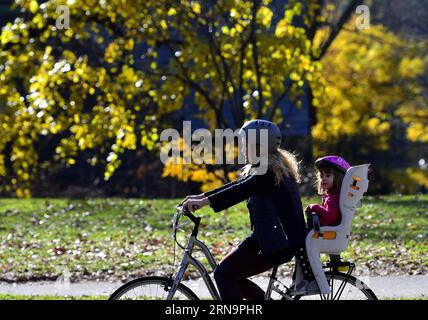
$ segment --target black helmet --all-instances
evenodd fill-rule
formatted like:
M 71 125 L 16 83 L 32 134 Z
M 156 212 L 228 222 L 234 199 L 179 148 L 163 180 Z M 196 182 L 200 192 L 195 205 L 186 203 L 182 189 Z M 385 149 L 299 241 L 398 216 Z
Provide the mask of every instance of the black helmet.
M 238 133 L 247 135 L 248 130 L 252 129 L 256 131 L 256 138 L 257 144 L 260 140 L 260 135 L 261 129 L 266 129 L 268 134 L 268 152 L 272 152 L 276 150 L 281 144 L 282 136 L 281 131 L 278 126 L 274 123 L 266 120 L 257 119 L 246 122 L 242 127 Z

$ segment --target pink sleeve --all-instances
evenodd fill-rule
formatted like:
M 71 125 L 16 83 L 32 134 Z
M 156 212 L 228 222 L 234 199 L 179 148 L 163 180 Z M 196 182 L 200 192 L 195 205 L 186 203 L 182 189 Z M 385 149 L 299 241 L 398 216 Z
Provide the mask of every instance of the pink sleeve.
M 308 213 L 315 212 L 319 218 L 321 226 L 332 226 L 340 224 L 340 215 L 339 200 L 340 194 L 333 194 L 328 196 L 327 196 L 323 202 L 323 205 L 310 205 L 310 209 Z
M 340 195 L 338 194 L 334 194 L 327 197 L 327 198 L 324 204 L 324 207 L 326 212 L 322 220 L 322 225 L 328 225 L 332 226 L 336 225 L 340 223 L 340 214 L 339 201 Z
M 310 213 L 314 212 L 319 216 L 323 216 L 327 214 L 328 214 L 327 210 L 323 207 L 320 205 L 314 204 L 316 205 L 311 205 L 310 211 L 309 211 Z

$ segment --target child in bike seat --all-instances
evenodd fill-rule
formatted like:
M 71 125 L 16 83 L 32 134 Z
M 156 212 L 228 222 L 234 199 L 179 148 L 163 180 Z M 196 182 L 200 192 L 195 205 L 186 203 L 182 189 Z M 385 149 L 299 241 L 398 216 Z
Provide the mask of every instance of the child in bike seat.
M 349 163 L 341 157 L 332 155 L 320 158 L 316 160 L 315 165 L 317 172 L 317 182 L 318 194 L 323 195 L 322 203 L 321 205 L 313 204 L 308 205 L 305 210 L 308 219 L 308 227 L 312 229 L 312 215 L 314 214 L 319 217 L 320 226 L 335 226 L 340 224 L 341 218 L 339 203 L 340 197 L 340 190 L 343 179 L 346 172 L 350 167 Z
M 339 203 L 340 199 L 340 190 L 344 176 L 350 167 L 349 163 L 341 157 L 332 155 L 316 159 L 315 166 L 317 170 L 317 182 L 318 194 L 323 196 L 322 204 L 310 204 L 305 209 L 307 220 L 308 228 L 313 229 L 313 216 L 316 215 L 318 217 L 320 226 L 336 226 L 340 224 L 341 220 L 341 216 Z M 317 284 L 313 279 L 304 275 L 304 281 L 298 284 L 294 293 L 300 293 L 304 294 L 317 291 Z M 340 255 L 330 255 L 331 262 L 340 262 Z

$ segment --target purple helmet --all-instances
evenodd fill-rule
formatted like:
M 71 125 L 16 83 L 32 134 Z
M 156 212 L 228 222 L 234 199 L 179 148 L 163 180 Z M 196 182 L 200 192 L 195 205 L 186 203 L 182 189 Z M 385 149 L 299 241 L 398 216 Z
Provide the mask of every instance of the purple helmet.
M 318 168 L 323 165 L 329 165 L 334 167 L 345 173 L 350 167 L 349 163 L 346 160 L 339 156 L 329 155 L 331 156 L 327 156 L 317 159 L 315 162 L 315 166 Z

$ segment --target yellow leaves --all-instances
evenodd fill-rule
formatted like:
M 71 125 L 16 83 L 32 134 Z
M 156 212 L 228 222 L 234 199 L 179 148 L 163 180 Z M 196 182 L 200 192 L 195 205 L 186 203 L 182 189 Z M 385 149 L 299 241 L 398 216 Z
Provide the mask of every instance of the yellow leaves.
M 238 24 L 232 29 L 235 30 L 237 31 L 235 32 L 241 33 L 245 30 L 244 29 L 242 25 Z M 232 36 L 234 36 L 235 31 L 234 33 L 233 31 Z
M 0 176 L 6 176 L 5 159 L 4 155 L 0 153 Z
M 64 35 L 69 38 L 72 38 L 74 34 L 73 29 L 69 28 L 64 32 Z
M 106 160 L 108 162 L 113 162 L 117 160 L 118 158 L 118 154 L 114 152 L 110 152 Z
M 112 162 L 111 162 L 106 165 L 106 169 L 104 173 L 104 180 L 109 180 L 115 171 L 120 165 L 121 164 L 121 160 L 117 160 Z
M 367 144 L 367 150 L 386 149 L 391 135 L 391 121 L 401 119 L 409 124 L 408 133 L 408 139 L 413 140 L 428 139 L 428 134 L 425 134 L 426 122 L 419 120 L 424 119 L 418 112 L 425 103 L 423 99 L 419 100 L 416 95 L 419 90 L 417 83 L 409 80 L 418 76 L 425 67 L 422 59 L 411 50 L 412 45 L 401 40 L 397 36 L 381 27 L 373 26 L 363 34 L 356 32 L 346 32 L 339 35 L 322 61 L 323 67 L 322 71 L 328 84 L 324 102 L 317 107 L 318 122 L 313 131 L 313 136 L 321 149 L 323 144 L 333 144 L 342 139 L 360 139 Z M 373 41 L 372 37 L 376 38 L 381 37 L 386 41 Z
M 368 128 L 374 131 L 375 131 L 376 127 L 380 124 L 380 120 L 377 118 L 372 118 L 368 120 L 367 123 Z
M 208 170 L 207 164 L 214 164 L 215 152 L 214 150 L 212 154 L 204 154 L 204 160 L 200 162 L 196 160 L 201 154 L 197 146 L 190 148 L 185 144 L 185 140 L 181 137 L 178 136 L 170 142 L 164 142 L 161 147 L 161 154 L 169 156 L 163 158 L 164 165 L 162 177 L 169 177 L 177 179 L 181 181 L 194 181 L 202 184 L 202 190 L 207 190 L 223 184 L 225 172 L 221 169 L 216 169 L 215 172 Z M 226 154 L 231 154 L 237 156 L 238 151 L 236 147 L 232 150 L 227 144 L 224 150 Z M 229 179 L 236 178 L 236 173 L 232 172 L 228 174 Z
M 287 37 L 289 41 L 296 41 L 300 42 L 304 45 L 306 46 L 302 48 L 306 50 L 307 50 L 306 45 L 305 38 L 305 32 L 304 28 L 300 27 L 297 27 L 289 23 L 287 18 L 282 18 L 284 19 L 280 20 L 276 26 L 275 32 L 275 36 L 279 38 Z
M 381 83 L 388 82 L 389 82 L 391 77 L 390 72 L 390 70 L 382 69 L 384 68 L 377 68 L 374 72 L 374 76 L 377 82 Z
M 326 11 L 331 12 L 332 12 L 336 9 L 336 5 L 331 3 L 329 4 L 327 4 L 326 9 Z
M 425 63 L 422 59 L 418 57 L 414 58 L 405 57 L 401 62 L 399 66 L 399 71 L 403 77 L 408 78 L 415 78 L 425 73 L 426 67 Z
M 44 56 L 44 60 L 46 60 L 48 56 L 52 53 L 52 47 L 50 46 L 46 46 L 45 49 Z
M 290 25 L 292 24 L 292 20 L 293 20 L 295 14 L 293 10 L 286 10 L 285 13 L 284 18 L 283 20 L 285 24 Z
M 417 169 L 413 169 L 409 168 L 405 170 L 407 171 L 406 172 L 410 178 L 414 181 L 416 186 L 423 186 L 426 188 L 428 188 L 428 172 L 427 170 Z
M 408 128 L 407 132 L 407 136 L 409 140 L 414 141 L 424 142 L 428 142 L 428 131 L 426 126 L 421 122 L 412 122 Z
M 59 123 L 51 122 L 49 128 L 49 132 L 54 135 L 58 134 L 62 129 L 62 123 Z
M 143 131 L 142 134 L 141 141 L 141 145 L 146 147 L 150 151 L 154 149 L 159 139 L 159 136 L 156 128 L 152 128 L 151 131 Z
M 171 162 L 166 164 L 165 165 L 163 169 L 162 177 L 168 177 L 175 178 L 181 181 L 186 182 L 190 179 L 192 175 L 192 171 L 187 167 L 180 164 L 175 164 Z
M 198 2 L 194 1 L 192 1 L 191 7 L 194 13 L 199 14 L 201 13 L 201 6 Z
M 98 162 L 98 160 L 97 156 L 95 156 L 91 158 L 89 162 L 91 166 L 96 166 Z
M 201 189 L 204 192 L 216 188 L 220 186 L 224 183 L 225 179 L 223 179 L 225 173 L 221 170 L 215 170 L 215 172 L 209 171 L 205 165 L 199 165 L 199 166 L 192 164 L 187 165 L 179 164 L 175 164 L 171 162 L 164 165 L 162 176 L 163 178 L 168 177 L 175 178 L 179 180 L 184 182 L 191 181 L 198 182 L 202 184 Z M 238 176 L 237 172 L 229 172 L 227 177 L 231 180 L 235 180 Z
M 54 29 L 54 25 L 46 25 L 47 21 L 56 21 L 55 7 L 45 3 L 46 8 L 40 11 L 36 0 L 17 1 L 27 11 L 35 14 L 26 15 L 3 27 L 0 36 L 0 98 L 5 107 L 0 114 L 0 175 L 6 176 L 1 182 L 10 185 L 20 198 L 29 195 L 29 185 L 40 166 L 37 162 L 38 155 L 34 147 L 41 140 L 55 136 L 51 141 L 57 141 L 58 136 L 63 137 L 58 145 L 51 146 L 55 149 L 54 159 L 67 166 L 75 164 L 79 152 L 86 149 L 101 150 L 112 143 L 116 145 L 114 152 L 118 158 L 112 158 L 106 170 L 106 178 L 112 175 L 120 163 L 121 154 L 126 150 L 135 150 L 139 142 L 135 130 L 137 118 L 140 114 L 133 109 L 134 105 L 139 105 L 142 110 L 146 107 L 149 100 L 144 93 L 154 87 L 155 96 L 158 89 L 141 71 L 134 67 L 130 56 L 137 42 L 143 39 L 149 41 L 158 40 L 146 36 L 149 32 L 152 17 L 143 17 L 142 21 L 130 17 L 134 12 L 124 12 L 135 4 L 129 2 L 113 8 L 108 4 L 109 9 L 97 11 L 90 5 L 81 12 L 82 16 L 71 24 L 71 28 L 67 30 Z M 99 14 L 100 21 L 112 21 L 120 17 L 124 18 L 128 34 L 121 36 L 112 33 L 108 36 L 104 36 L 104 30 L 109 31 L 107 25 L 91 28 L 91 21 L 94 14 Z M 99 48 L 106 48 L 100 56 L 110 63 L 121 62 L 116 65 L 97 67 L 106 64 L 101 61 L 88 61 L 88 52 L 92 58 L 94 51 L 87 47 L 89 36 L 99 43 L 105 43 Z M 148 138 L 155 148 L 159 133 L 149 131 Z M 83 45 L 78 49 L 67 42 L 72 36 Z M 183 91 L 177 92 L 182 83 L 176 83 L 168 97 Z M 156 49 L 148 55 L 149 61 L 156 61 Z M 169 16 L 177 14 L 176 9 L 169 9 Z M 162 12 L 165 23 L 169 25 L 166 12 Z M 139 90 L 134 84 L 141 78 Z M 36 31 L 30 40 L 29 30 Z M 72 7 L 71 14 L 76 14 L 76 7 Z M 4 146 L 11 146 L 6 153 Z M 173 97 L 180 103 L 182 98 Z M 5 161 L 10 164 L 6 170 Z M 47 45 L 55 42 L 55 47 Z M 85 9 L 92 16 L 86 15 Z M 154 69 L 159 67 L 153 63 Z M 95 159 L 91 164 L 97 164 Z
M 168 26 L 165 20 L 161 20 L 160 25 L 162 29 L 167 29 L 168 27 Z
M 46 21 L 41 13 L 37 13 L 33 18 L 32 21 L 37 27 L 37 28 L 41 29 L 45 25 Z
M 428 171 L 423 169 L 415 168 L 406 168 L 404 171 L 401 167 L 400 169 L 392 170 L 389 173 L 389 178 L 392 183 L 392 190 L 405 190 L 411 194 L 415 194 L 420 191 L 420 187 L 425 186 L 423 187 L 428 188 Z
M 134 41 L 131 37 L 131 39 L 129 39 L 126 41 L 125 48 L 126 50 L 131 51 L 134 49 Z
M 224 43 L 222 46 L 222 51 L 223 57 L 227 59 L 231 59 L 236 52 L 235 51 L 233 45 L 230 43 Z
M 283 58 L 283 54 L 278 50 L 277 50 L 273 52 L 271 56 L 274 59 L 281 59 Z
M 17 189 L 16 190 L 16 194 L 18 198 L 29 198 L 31 197 L 31 193 L 29 189 L 25 188 L 19 188 Z
M 37 1 L 35 0 L 31 0 L 29 4 L 29 9 L 33 14 L 38 10 L 39 6 Z
M 8 92 L 8 88 L 6 86 L 2 86 L 1 88 L 0 86 L 0 95 L 4 95 Z M 4 80 L 2 79 L 0 79 L 0 80 Z
M 69 63 L 72 64 L 76 61 L 77 57 L 76 56 L 72 51 L 68 50 L 64 50 L 62 54 L 63 54 L 64 59 Z
M 290 79 L 293 81 L 299 81 L 300 79 L 300 75 L 298 73 L 294 72 L 293 71 L 290 75 Z
M 108 63 L 113 63 L 121 53 L 121 51 L 119 45 L 115 42 L 111 42 L 108 46 L 105 51 L 104 58 Z
M 7 25 L 2 28 L 1 33 L 0 40 L 1 38 L 1 44 L 4 45 L 5 45 L 10 42 L 15 43 L 19 42 L 19 36 L 15 34 L 13 30 L 11 28 L 12 24 L 10 23 L 7 24 Z
M 262 77 L 257 80 L 252 47 L 245 48 L 241 70 L 240 57 L 242 41 L 247 39 L 252 19 L 252 2 L 228 0 L 211 7 L 201 7 L 201 1 L 182 2 L 185 13 L 181 7 L 162 2 L 154 6 L 152 14 L 148 14 L 148 5 L 143 1 L 138 9 L 132 1 L 114 2 L 105 1 L 105 8 L 100 10 L 88 4 L 91 17 L 86 17 L 85 12 L 71 24 L 72 28 L 67 35 L 85 43 L 85 33 L 90 30 L 92 40 L 101 42 L 105 52 L 100 55 L 107 63 L 94 61 L 84 62 L 85 50 L 94 55 L 93 49 L 83 47 L 76 51 L 72 44 L 61 43 L 61 37 L 65 31 L 53 31 L 45 36 L 50 40 L 60 41 L 61 50 L 55 52 L 48 46 L 45 52 L 45 61 L 41 66 L 32 64 L 43 56 L 43 46 L 21 46 L 22 55 L 9 53 L 10 69 L 1 73 L 0 94 L 6 94 L 14 105 L 12 113 L 21 109 L 20 95 L 10 98 L 9 94 L 14 88 L 9 74 L 27 74 L 32 80 L 25 89 L 32 94 L 39 94 L 29 100 L 35 116 L 26 111 L 27 121 L 38 127 L 33 129 L 35 136 L 60 134 L 67 137 L 56 150 L 61 160 L 74 159 L 81 150 L 110 147 L 114 154 L 107 163 L 105 178 L 109 179 L 117 167 L 124 150 L 134 150 L 140 143 L 152 151 L 158 146 L 159 133 L 151 130 L 149 124 L 155 123 L 165 115 L 182 107 L 193 95 L 204 120 L 214 128 L 218 119 L 203 94 L 191 90 L 184 78 L 184 72 L 177 63 L 155 64 L 164 57 L 157 57 L 158 45 L 169 28 L 183 37 L 183 45 L 177 44 L 177 55 L 191 80 L 207 92 L 214 105 L 228 104 L 228 96 L 236 97 L 240 74 L 243 70 L 242 92 L 245 97 L 236 101 L 244 103 L 245 116 L 249 116 L 259 97 L 250 95 L 260 82 L 265 102 L 263 112 L 271 107 L 284 88 L 288 77 L 293 83 L 290 91 L 298 95 L 307 83 L 313 90 L 313 104 L 319 112 L 320 125 L 314 128 L 314 135 L 325 144 L 342 134 L 353 136 L 356 132 L 385 134 L 389 129 L 387 122 L 380 114 L 400 92 L 388 91 L 391 98 L 373 89 L 373 81 L 396 81 L 396 77 L 387 78 L 392 65 L 395 72 L 411 77 L 420 74 L 421 62 L 412 58 L 381 64 L 380 59 L 389 60 L 390 55 L 384 47 L 373 48 L 367 40 L 353 41 L 349 32 L 340 33 L 338 44 L 329 60 L 331 66 L 322 71 L 310 58 L 311 43 L 305 36 L 303 29 L 293 25 L 293 19 L 303 7 L 295 6 L 285 12 L 284 17 L 276 27 L 274 35 L 266 30 L 272 26 L 273 13 L 269 7 L 271 2 L 263 0 L 256 14 L 259 32 L 257 36 L 258 60 Z M 205 188 L 222 182 L 204 168 L 166 167 L 167 176 L 174 176 L 203 183 Z M 217 57 L 214 64 L 207 41 L 198 37 L 200 25 L 208 29 L 202 10 L 213 10 L 213 35 L 229 68 L 226 75 L 221 60 Z M 13 123 L 22 130 L 24 120 L 14 117 L 0 132 L 0 137 L 7 136 L 8 132 L 18 132 Z M 45 11 L 39 10 L 29 21 L 31 28 L 52 19 L 51 10 L 46 10 L 49 19 L 42 18 Z M 113 31 L 108 35 L 100 30 L 109 30 L 110 20 L 124 23 L 125 35 L 119 35 Z M 65 60 L 71 70 L 48 75 L 58 61 Z M 414 123 L 408 133 L 413 137 L 422 138 L 424 126 Z M 15 31 L 4 27 L 1 38 L 1 43 L 13 41 Z M 135 56 L 135 65 L 130 57 L 139 41 L 144 41 L 147 47 Z M 40 113 L 33 101 L 48 101 L 48 107 Z M 148 125 L 138 135 L 134 132 L 137 120 Z M 99 15 L 98 24 L 109 23 L 90 29 L 90 22 L 95 15 Z M 156 121 L 141 120 L 141 114 L 156 115 Z M 329 78 L 329 91 L 323 90 L 323 75 Z M 164 72 L 178 76 L 174 80 L 161 76 Z M 20 149 L 18 160 L 29 155 Z M 146 74 L 140 71 L 142 60 L 144 69 L 152 68 Z M 26 55 L 27 51 L 35 48 L 35 56 Z M 70 9 L 75 16 L 78 5 Z M 154 26 L 155 22 L 161 29 L 161 35 Z M 105 154 L 99 163 L 104 165 Z M 350 60 L 355 53 L 358 58 Z
M 240 18 L 240 14 L 239 12 L 236 8 L 232 8 L 230 11 L 230 16 L 233 18 L 238 19 Z
M 270 26 L 273 14 L 271 10 L 268 7 L 262 6 L 258 11 L 256 16 L 257 22 L 262 24 L 264 27 L 269 28 Z
M 371 118 L 367 120 L 367 128 L 369 132 L 373 132 L 374 134 L 385 135 L 387 134 L 390 128 L 390 124 L 387 122 L 380 122 L 382 121 L 378 118 Z
M 207 171 L 203 169 L 197 169 L 193 171 L 192 172 L 191 176 L 190 176 L 192 181 L 201 182 L 207 180 L 208 176 Z
M 130 150 L 135 150 L 136 148 L 136 143 L 137 139 L 135 134 L 133 133 L 127 133 L 124 138 L 123 143 L 123 147 Z M 154 139 L 155 141 L 158 139 Z
M 287 33 L 290 27 L 288 22 L 284 19 L 283 19 L 281 20 L 280 20 L 276 27 L 275 32 L 275 36 L 280 38 L 284 37 Z
M 173 16 L 177 14 L 177 12 L 175 8 L 170 8 L 167 13 L 168 16 Z
M 249 70 L 246 70 L 243 74 L 244 79 L 250 79 L 252 78 L 254 74 L 253 71 L 248 69 Z

